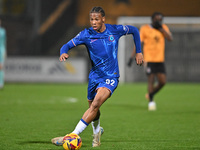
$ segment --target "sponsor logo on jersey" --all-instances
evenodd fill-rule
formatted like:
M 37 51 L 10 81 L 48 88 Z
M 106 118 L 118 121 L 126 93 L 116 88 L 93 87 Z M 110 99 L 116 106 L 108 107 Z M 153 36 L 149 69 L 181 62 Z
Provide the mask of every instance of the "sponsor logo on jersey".
M 96 41 L 98 39 L 91 39 L 90 43 L 92 43 Z

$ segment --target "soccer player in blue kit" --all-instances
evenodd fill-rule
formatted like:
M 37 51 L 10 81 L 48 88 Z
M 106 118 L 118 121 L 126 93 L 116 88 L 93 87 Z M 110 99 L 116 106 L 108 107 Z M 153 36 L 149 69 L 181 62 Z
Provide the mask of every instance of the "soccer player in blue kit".
M 93 139 L 92 146 L 95 147 L 100 146 L 100 138 L 103 132 L 103 128 L 100 125 L 100 111 L 99 109 L 104 102 L 112 95 L 118 84 L 119 74 L 119 70 L 117 57 L 118 49 L 118 42 L 121 36 L 129 34 L 132 34 L 136 48 L 136 63 L 141 66 L 143 62 L 143 56 L 141 52 L 141 48 L 140 37 L 139 32 L 137 28 L 129 25 L 117 25 L 105 24 L 105 14 L 104 10 L 100 7 L 93 7 L 90 13 L 90 21 L 91 27 L 82 31 L 74 38 L 67 43 L 63 45 L 60 51 L 60 61 L 65 61 L 69 57 L 68 52 L 72 48 L 81 44 L 83 44 L 87 47 L 92 66 L 89 76 L 88 90 L 88 94 L 87 96 L 89 104 L 89 108 L 85 112 L 72 133 L 79 134 L 91 123 L 93 130 Z M 52 143 L 58 145 L 62 145 L 63 137 L 57 137 L 52 139 Z

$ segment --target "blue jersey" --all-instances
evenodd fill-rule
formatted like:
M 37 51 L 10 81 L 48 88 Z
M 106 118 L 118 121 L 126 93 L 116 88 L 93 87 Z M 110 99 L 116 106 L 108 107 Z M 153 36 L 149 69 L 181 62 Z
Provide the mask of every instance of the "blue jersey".
M 133 34 L 134 40 L 136 47 L 136 53 L 140 53 L 141 51 L 141 46 L 139 32 L 137 28 L 132 26 L 126 25 L 127 26 L 120 25 L 116 25 L 104 24 L 106 25 L 106 29 L 104 32 L 98 33 L 92 28 L 86 29 L 82 31 L 74 38 L 67 43 L 67 44 L 63 45 L 60 51 L 60 56 L 64 53 L 68 53 L 68 50 L 72 48 L 81 44 L 83 44 L 87 47 L 92 66 L 90 73 L 89 78 L 96 78 L 94 79 L 103 78 L 112 78 L 119 77 L 119 70 L 117 57 L 118 49 L 118 42 L 121 36 L 128 34 Z

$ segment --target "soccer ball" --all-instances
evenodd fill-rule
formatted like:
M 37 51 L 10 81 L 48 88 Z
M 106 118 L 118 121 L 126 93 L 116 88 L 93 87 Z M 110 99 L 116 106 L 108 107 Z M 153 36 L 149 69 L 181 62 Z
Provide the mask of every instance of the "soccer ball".
M 79 150 L 80 149 L 82 145 L 82 141 L 79 135 L 72 133 L 68 134 L 63 138 L 63 148 L 66 150 Z

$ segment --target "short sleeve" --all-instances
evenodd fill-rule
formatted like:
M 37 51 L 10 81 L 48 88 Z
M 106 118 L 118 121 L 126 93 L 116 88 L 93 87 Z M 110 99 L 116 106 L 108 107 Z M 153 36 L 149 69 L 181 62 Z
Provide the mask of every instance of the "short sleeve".
M 145 30 L 143 25 L 140 29 L 140 38 L 141 42 L 144 42 L 145 37 L 145 33 L 144 30 Z

